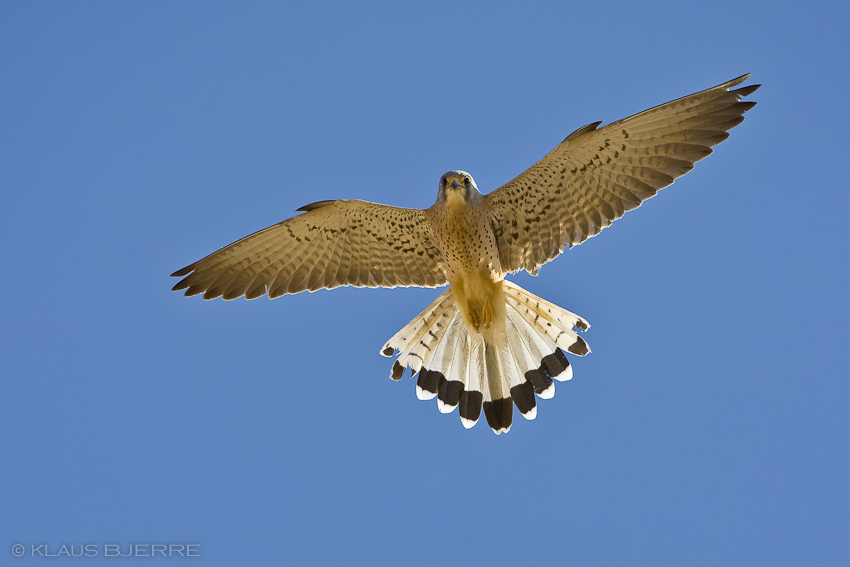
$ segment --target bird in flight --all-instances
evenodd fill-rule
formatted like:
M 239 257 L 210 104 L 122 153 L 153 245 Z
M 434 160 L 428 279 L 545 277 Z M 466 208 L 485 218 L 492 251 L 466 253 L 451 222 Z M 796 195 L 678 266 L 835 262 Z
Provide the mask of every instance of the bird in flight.
M 756 103 L 742 100 L 761 85 L 740 86 L 749 74 L 601 127 L 598 121 L 576 130 L 546 156 L 510 182 L 483 196 L 469 172 L 454 170 L 441 176 L 435 204 L 426 210 L 399 208 L 358 200 L 321 201 L 299 208 L 304 213 L 245 237 L 171 274 L 183 278 L 173 287 L 189 296 L 203 294 L 204 299 L 275 296 L 348 285 L 358 287 L 449 286 L 438 298 L 386 343 L 380 353 L 389 357 L 399 353 L 390 373 L 398 381 L 407 367 L 418 374 L 416 390 L 420 400 L 436 398 L 439 411 L 446 414 L 457 408 L 463 426 L 470 429 L 479 419 L 482 409 L 489 425 L 497 435 L 511 429 L 514 404 L 526 420 L 537 417 L 537 397 L 545 400 L 554 396 L 554 381 L 572 379 L 572 368 L 565 352 L 581 357 L 591 351 L 579 333 L 590 328 L 587 320 L 536 296 L 504 278 L 523 269 L 535 276 L 542 265 L 591 237 L 690 170 L 726 137 Z

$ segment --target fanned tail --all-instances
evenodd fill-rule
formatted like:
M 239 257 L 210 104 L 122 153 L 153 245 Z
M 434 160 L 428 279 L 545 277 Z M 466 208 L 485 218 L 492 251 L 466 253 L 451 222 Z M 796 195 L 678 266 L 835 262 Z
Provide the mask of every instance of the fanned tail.
M 561 381 L 572 379 L 572 369 L 564 351 L 580 356 L 590 353 L 588 345 L 577 333 L 590 327 L 586 320 L 530 293 L 511 282 L 502 281 L 506 318 L 484 333 L 467 328 L 458 305 L 450 289 L 441 294 L 434 302 L 388 341 L 382 349 L 383 356 L 392 356 L 398 349 L 399 355 L 392 368 L 391 379 L 399 380 L 407 366 L 414 373 L 418 372 L 417 395 L 420 399 L 436 399 L 439 411 L 447 414 L 458 408 L 462 424 L 468 429 L 477 423 L 483 408 L 488 423 L 497 435 L 510 430 L 514 404 L 526 419 L 534 419 L 537 414 L 536 396 L 547 400 L 554 396 L 554 379 Z

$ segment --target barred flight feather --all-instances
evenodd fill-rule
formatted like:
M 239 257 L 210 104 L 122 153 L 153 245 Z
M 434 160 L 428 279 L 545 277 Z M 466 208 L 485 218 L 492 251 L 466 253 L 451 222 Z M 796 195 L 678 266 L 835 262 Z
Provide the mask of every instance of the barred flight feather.
M 391 378 L 399 380 L 406 366 L 417 374 L 417 397 L 423 400 L 436 399 L 440 413 L 450 413 L 458 407 L 462 424 L 467 428 L 474 426 L 483 410 L 490 427 L 497 434 L 508 432 L 512 424 L 512 409 L 514 405 L 527 420 L 535 419 L 537 412 L 536 396 L 548 400 L 554 396 L 554 379 L 562 381 L 572 379 L 572 369 L 563 351 L 582 356 L 591 351 L 577 331 L 588 329 L 590 325 L 585 319 L 536 296 L 509 281 L 503 281 L 506 314 L 502 336 L 488 342 L 484 334 L 468 332 L 451 289 L 447 290 L 412 321 L 392 337 L 381 350 L 383 356 L 392 356 L 398 350 L 398 358 L 393 366 Z

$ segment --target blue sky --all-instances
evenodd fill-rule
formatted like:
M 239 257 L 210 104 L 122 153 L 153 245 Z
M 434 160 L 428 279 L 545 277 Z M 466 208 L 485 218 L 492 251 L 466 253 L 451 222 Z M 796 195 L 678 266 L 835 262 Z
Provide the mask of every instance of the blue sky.
M 52 554 L 64 545 L 198 544 L 204 565 L 410 564 L 745 565 L 846 565 L 850 560 L 850 382 L 847 369 L 848 319 L 847 139 L 846 6 L 841 3 L 721 3 L 413 3 L 5 2 L 0 6 L 0 170 L 3 271 L 0 345 L 0 564 L 14 564 L 13 544 L 25 545 L 24 564 L 88 562 L 30 557 L 34 544 Z M 717 151 L 656 198 L 532 276 L 514 277 L 521 286 L 589 319 L 592 355 L 573 361 L 576 377 L 540 405 L 536 421 L 517 420 L 508 436 L 495 437 L 483 422 L 470 431 L 415 396 L 415 381 L 392 382 L 380 346 L 438 295 L 435 290 L 333 290 L 269 300 L 204 301 L 171 292 L 171 272 L 318 199 L 358 198 L 406 207 L 430 207 L 442 172 L 465 168 L 488 193 L 524 170 L 577 128 L 595 120 L 612 121 L 746 73 L 763 86 L 752 98 L 760 103 Z M 125 558 L 122 564 L 182 564 L 189 559 Z

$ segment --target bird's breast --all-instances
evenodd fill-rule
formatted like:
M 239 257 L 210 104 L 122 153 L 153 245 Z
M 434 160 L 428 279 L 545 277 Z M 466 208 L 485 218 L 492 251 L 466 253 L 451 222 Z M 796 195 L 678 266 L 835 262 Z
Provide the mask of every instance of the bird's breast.
M 495 236 L 486 212 L 478 208 L 466 206 L 462 207 L 447 207 L 434 216 L 432 223 L 443 254 L 444 268 L 451 281 L 452 275 L 469 276 L 492 272 L 493 281 L 499 280 L 502 276 Z

